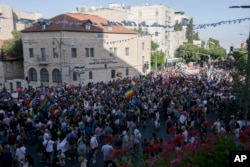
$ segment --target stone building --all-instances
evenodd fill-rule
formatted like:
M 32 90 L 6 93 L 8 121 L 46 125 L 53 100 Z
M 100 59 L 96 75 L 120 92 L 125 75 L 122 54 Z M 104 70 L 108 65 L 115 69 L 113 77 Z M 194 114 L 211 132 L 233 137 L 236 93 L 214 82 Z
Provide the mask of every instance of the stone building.
M 126 77 L 132 77 L 147 74 L 150 70 L 151 40 L 151 36 L 147 34 L 139 34 L 121 25 L 108 22 L 108 20 L 95 15 L 76 13 L 65 13 L 47 20 L 41 19 L 31 27 L 27 28 L 22 31 L 23 50 L 24 56 L 24 74 L 28 79 L 30 86 L 37 87 L 41 85 L 52 86 L 59 85 L 63 83 L 76 84 L 86 84 L 90 82 L 106 82 Z
M 34 21 L 42 17 L 42 13 L 24 12 L 13 9 L 9 6 L 8 5 L 0 4 L 0 47 L 1 51 L 0 68 L 0 90 L 5 86 L 8 90 L 13 91 L 20 87 L 24 87 L 28 84 L 27 83 L 24 77 L 24 74 L 23 61 L 6 54 L 4 50 L 2 48 L 4 41 L 13 38 L 12 33 L 12 31 L 16 30 L 18 31 L 23 30 L 23 29 L 32 25 Z

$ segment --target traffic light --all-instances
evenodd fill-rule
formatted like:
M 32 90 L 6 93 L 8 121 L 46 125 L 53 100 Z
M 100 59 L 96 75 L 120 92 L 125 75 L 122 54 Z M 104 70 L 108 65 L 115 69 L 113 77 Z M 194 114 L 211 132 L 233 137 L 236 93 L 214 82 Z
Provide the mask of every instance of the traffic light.
M 230 52 L 233 52 L 234 51 L 234 47 L 232 46 L 230 46 Z

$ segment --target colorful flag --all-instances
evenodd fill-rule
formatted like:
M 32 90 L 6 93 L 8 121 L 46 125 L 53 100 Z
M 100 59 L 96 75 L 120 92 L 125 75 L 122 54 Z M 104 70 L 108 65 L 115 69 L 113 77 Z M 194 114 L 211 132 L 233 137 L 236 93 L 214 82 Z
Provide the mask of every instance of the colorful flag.
M 125 97 L 125 98 L 129 99 L 133 96 L 135 95 L 135 91 L 132 89 L 130 88 L 126 90 L 124 95 Z
M 43 100 L 38 109 L 39 110 L 46 111 L 47 109 L 52 103 L 48 95 L 45 95 L 44 99 Z
M 37 101 L 37 97 L 36 96 L 29 102 L 28 107 L 31 108 L 35 106 Z

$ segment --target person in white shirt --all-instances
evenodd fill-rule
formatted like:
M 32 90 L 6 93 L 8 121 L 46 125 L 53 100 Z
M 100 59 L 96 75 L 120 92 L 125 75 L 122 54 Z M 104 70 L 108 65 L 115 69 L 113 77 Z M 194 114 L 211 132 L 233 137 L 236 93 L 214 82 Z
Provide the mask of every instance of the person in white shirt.
M 214 122 L 213 126 L 214 126 L 215 133 L 220 133 L 221 127 L 221 123 L 219 118 Z
M 21 143 L 20 142 L 16 150 L 15 155 L 15 159 L 17 160 L 18 164 L 22 164 L 20 163 L 25 160 L 26 151 L 26 147 Z
M 90 142 L 90 146 L 93 154 L 92 161 L 92 163 L 96 163 L 96 159 L 97 149 L 99 145 L 98 143 L 96 134 L 93 133 L 91 136 Z
M 43 145 L 45 149 L 45 154 L 46 162 L 48 166 L 51 164 L 50 157 L 53 151 L 54 151 L 53 146 L 55 142 L 50 139 L 50 136 L 48 136 L 48 138 L 47 136 L 43 142 Z
M 185 126 L 183 126 L 182 129 L 182 134 L 184 137 L 184 143 L 186 144 L 188 141 L 188 131 L 187 131 Z

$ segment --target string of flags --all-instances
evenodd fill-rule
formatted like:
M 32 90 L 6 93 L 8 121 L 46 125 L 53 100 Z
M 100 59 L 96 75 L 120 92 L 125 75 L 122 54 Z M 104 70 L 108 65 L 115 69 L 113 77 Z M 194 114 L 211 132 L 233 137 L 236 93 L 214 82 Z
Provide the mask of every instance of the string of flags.
M 140 23 L 135 23 L 134 21 L 130 21 L 124 20 L 120 22 L 108 21 L 107 25 L 111 26 L 115 25 L 133 27 L 138 27 L 136 26 L 143 27 L 161 27 L 166 29 L 167 28 L 173 28 L 176 26 L 174 25 L 162 25 L 158 23 L 148 24 L 144 21 Z M 194 29 L 204 29 L 208 27 L 214 27 L 226 24 L 233 24 L 240 23 L 246 21 L 250 21 L 250 17 L 246 17 L 246 18 L 235 19 L 231 20 L 221 21 L 214 23 L 204 24 L 194 25 Z M 55 24 L 68 24 L 73 27 L 79 26 L 85 24 L 81 22 L 71 22 L 64 20 L 58 20 L 54 22 L 50 20 L 46 20 L 42 18 L 41 18 L 37 20 L 38 23 L 43 24 L 50 25 L 54 23 Z M 187 23 L 183 23 L 179 25 L 182 26 L 188 26 L 188 24 Z M 98 24 L 94 22 L 93 25 L 98 26 Z M 101 26 L 106 25 L 103 23 L 101 23 L 100 27 Z

